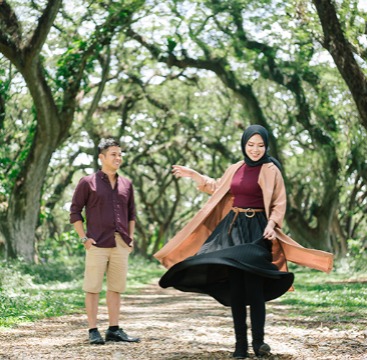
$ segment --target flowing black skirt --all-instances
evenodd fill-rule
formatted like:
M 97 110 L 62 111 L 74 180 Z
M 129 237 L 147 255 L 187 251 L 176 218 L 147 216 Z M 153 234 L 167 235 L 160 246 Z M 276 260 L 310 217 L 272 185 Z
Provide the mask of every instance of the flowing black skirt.
M 265 212 L 257 212 L 254 217 L 248 218 L 245 213 L 239 213 L 229 233 L 235 214 L 232 210 L 219 224 L 203 245 L 196 255 L 174 265 L 160 278 L 159 285 L 164 288 L 172 287 L 185 292 L 194 292 L 208 294 L 225 306 L 230 306 L 229 268 L 232 267 L 264 277 L 264 292 L 265 302 L 281 296 L 292 286 L 294 278 L 293 273 L 280 271 L 272 262 L 271 247 L 271 241 L 264 239 L 262 235 L 267 223 Z

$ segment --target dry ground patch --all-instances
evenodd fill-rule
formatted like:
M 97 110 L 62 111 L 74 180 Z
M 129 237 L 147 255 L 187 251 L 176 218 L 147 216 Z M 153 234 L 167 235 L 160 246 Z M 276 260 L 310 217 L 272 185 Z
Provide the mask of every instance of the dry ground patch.
M 234 342 L 230 309 L 222 306 L 208 296 L 179 292 L 173 289 L 161 289 L 155 284 L 146 287 L 140 294 L 123 296 L 121 323 L 126 332 L 134 336 L 140 336 L 142 341 L 138 344 L 110 343 L 100 346 L 90 346 L 87 340 L 86 320 L 84 315 L 63 316 L 25 324 L 10 329 L 0 330 L 0 359 L 7 360 L 71 359 L 75 360 L 104 359 L 118 359 L 131 360 L 160 359 L 170 360 L 189 359 L 198 360 L 231 359 Z M 277 302 L 269 302 L 268 307 L 266 338 L 272 349 L 272 354 L 268 359 L 277 360 L 313 360 L 317 359 L 338 360 L 367 360 L 367 331 L 352 324 L 333 325 L 316 323 L 312 318 L 287 319 L 287 307 Z M 100 322 L 99 328 L 104 331 L 108 325 L 106 308 L 102 306 L 99 316 Z M 367 319 L 355 319 L 365 323 L 367 328 Z M 250 358 L 256 358 L 251 349 Z

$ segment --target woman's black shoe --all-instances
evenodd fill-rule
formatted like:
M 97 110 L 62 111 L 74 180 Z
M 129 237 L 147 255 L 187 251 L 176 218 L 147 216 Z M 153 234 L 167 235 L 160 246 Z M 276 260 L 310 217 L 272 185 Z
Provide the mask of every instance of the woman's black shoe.
M 247 351 L 247 346 L 248 348 L 247 341 L 238 341 L 240 342 L 236 342 L 235 349 L 235 350 L 233 354 L 233 358 L 238 359 L 244 359 L 248 357 L 249 355 Z
M 233 358 L 238 359 L 245 359 L 249 357 L 249 354 L 246 352 L 242 353 L 244 352 L 239 352 L 235 351 L 233 354 Z
M 253 348 L 256 356 L 260 357 L 268 355 L 270 355 L 270 353 L 271 349 L 269 345 L 265 343 L 264 343 L 256 345 L 254 344 L 253 343 Z

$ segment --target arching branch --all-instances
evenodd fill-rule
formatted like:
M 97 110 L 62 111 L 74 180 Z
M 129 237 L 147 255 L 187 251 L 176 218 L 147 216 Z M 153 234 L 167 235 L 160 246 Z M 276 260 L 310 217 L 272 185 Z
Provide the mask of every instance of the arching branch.
M 312 0 L 315 6 L 323 29 L 324 37 L 322 44 L 325 49 L 331 54 L 338 69 L 350 91 L 356 104 L 360 117 L 361 124 L 367 129 L 367 78 L 357 62 L 352 46 L 346 38 L 342 29 L 341 24 L 337 16 L 337 12 L 333 0 Z

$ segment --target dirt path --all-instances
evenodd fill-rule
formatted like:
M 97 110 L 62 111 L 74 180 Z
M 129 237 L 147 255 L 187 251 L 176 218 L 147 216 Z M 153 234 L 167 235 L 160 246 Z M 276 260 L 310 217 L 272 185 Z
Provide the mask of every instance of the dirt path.
M 87 339 L 85 316 L 79 315 L 58 317 L 20 326 L 0 332 L 0 359 L 24 360 L 57 359 L 121 359 L 128 360 L 163 359 L 167 360 L 190 359 L 200 360 L 231 359 L 233 348 L 233 338 L 232 321 L 229 310 L 207 296 L 179 292 L 172 289 L 164 290 L 155 285 L 150 285 L 137 295 L 124 296 L 121 319 L 121 324 L 128 334 L 140 336 L 142 340 L 140 344 L 113 343 L 97 346 L 89 345 Z M 278 360 L 313 360 L 317 359 L 340 360 L 349 359 L 367 360 L 367 332 L 358 330 L 350 323 L 347 331 L 330 329 L 311 320 L 299 322 L 286 319 L 286 309 L 275 301 L 268 304 L 267 325 L 266 329 L 267 335 L 266 339 L 272 349 L 272 355 L 267 359 Z M 102 307 L 99 317 L 101 330 L 105 330 L 108 324 L 106 308 Z M 255 358 L 251 349 L 250 357 Z

